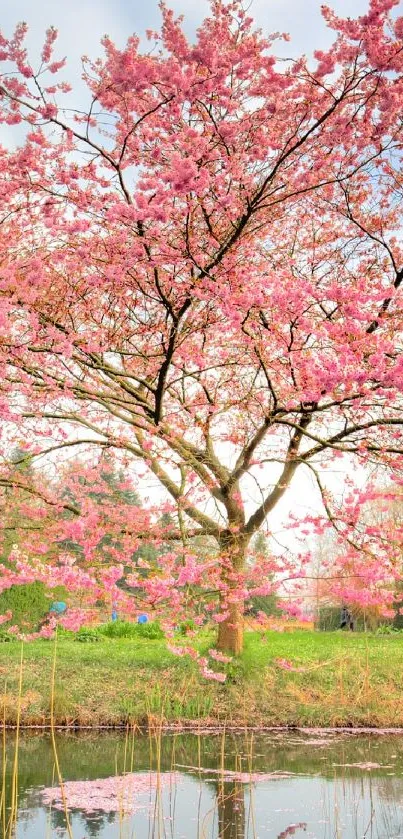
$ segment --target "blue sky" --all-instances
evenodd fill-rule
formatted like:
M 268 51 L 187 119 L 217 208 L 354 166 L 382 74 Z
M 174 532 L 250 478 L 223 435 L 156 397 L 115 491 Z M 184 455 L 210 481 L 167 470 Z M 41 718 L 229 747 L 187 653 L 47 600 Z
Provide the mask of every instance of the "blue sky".
M 122 48 L 128 38 L 133 32 L 143 37 L 145 48 L 150 49 L 145 37 L 146 29 L 159 30 L 160 14 L 157 0 L 11 0 L 2 3 L 0 29 L 6 37 L 10 37 L 17 23 L 24 20 L 29 26 L 27 41 L 30 62 L 35 67 L 39 65 L 39 57 L 46 29 L 52 25 L 58 29 L 59 37 L 54 54 L 55 60 L 67 56 L 67 65 L 58 78 L 68 80 L 73 87 L 73 93 L 63 100 L 65 107 L 86 109 L 87 94 L 81 79 L 81 58 L 84 54 L 94 59 L 102 55 L 101 39 L 106 33 Z M 326 28 L 320 13 L 321 0 L 245 0 L 245 8 L 249 8 L 249 13 L 266 34 L 276 31 L 290 33 L 291 43 L 281 42 L 276 45 L 276 53 L 285 56 L 295 56 L 302 53 L 311 54 L 314 49 L 322 49 L 331 44 L 335 33 Z M 209 11 L 209 0 L 167 0 L 167 4 L 179 15 L 184 14 L 184 27 L 189 38 L 193 37 L 197 28 Z M 339 15 L 355 17 L 367 10 L 369 0 L 330 0 L 330 4 Z M 11 148 L 20 142 L 21 136 L 19 128 L 2 125 L 0 129 L 0 143 Z
M 13 0 L 2 7 L 1 26 L 4 33 L 9 35 L 18 21 L 26 21 L 30 28 L 29 41 L 34 50 L 40 48 L 44 31 L 50 25 L 56 26 L 60 33 L 60 52 L 69 57 L 70 79 L 79 71 L 81 54 L 88 54 L 91 58 L 100 54 L 99 41 L 106 32 L 121 46 L 132 32 L 143 34 L 147 28 L 157 29 L 160 18 L 157 0 Z M 331 34 L 326 29 L 320 15 L 320 0 L 253 0 L 249 12 L 265 32 L 286 31 L 290 33 L 293 42 L 284 46 L 287 54 L 305 52 L 309 53 L 316 48 L 322 48 L 331 42 Z M 168 4 L 179 14 L 185 14 L 185 28 L 191 36 L 209 9 L 208 0 L 169 0 Z M 330 0 L 330 4 L 341 15 L 354 17 L 366 10 L 368 0 Z

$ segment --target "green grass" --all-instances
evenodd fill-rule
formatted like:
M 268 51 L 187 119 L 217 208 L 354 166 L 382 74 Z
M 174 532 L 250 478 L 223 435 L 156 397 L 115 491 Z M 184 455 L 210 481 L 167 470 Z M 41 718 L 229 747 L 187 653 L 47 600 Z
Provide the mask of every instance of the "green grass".
M 344 725 L 403 726 L 403 635 L 377 636 L 355 633 L 317 633 L 301 631 L 292 633 L 266 633 L 263 639 L 258 633 L 246 633 L 244 655 L 227 666 L 227 682 L 223 685 L 203 679 L 191 659 L 172 656 L 163 640 L 140 638 L 102 638 L 95 643 L 80 643 L 69 637 L 60 637 L 58 641 L 55 695 L 55 716 L 58 723 L 85 725 L 141 723 L 158 718 L 170 723 L 189 721 L 217 724 L 260 725 L 298 725 L 339 726 Z M 25 645 L 22 699 L 22 719 L 25 724 L 49 723 L 51 671 L 55 644 L 50 641 L 36 641 Z M 7 722 L 12 723 L 16 717 L 20 652 L 20 643 L 14 642 L 0 644 L 0 681 Z M 212 636 L 200 635 L 197 647 L 204 653 L 212 644 Z M 283 670 L 275 659 L 291 660 L 298 671 Z

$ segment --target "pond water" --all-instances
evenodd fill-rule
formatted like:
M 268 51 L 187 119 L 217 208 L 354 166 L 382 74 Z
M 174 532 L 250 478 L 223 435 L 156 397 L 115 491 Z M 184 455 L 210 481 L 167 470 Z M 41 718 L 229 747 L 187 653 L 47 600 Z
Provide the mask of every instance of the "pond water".
M 56 735 L 56 750 L 62 784 L 60 788 L 50 734 L 21 733 L 16 756 L 16 735 L 7 730 L 3 751 L 1 776 L 3 789 L 0 804 L 0 836 L 21 839 L 161 839 L 280 839 L 403 839 L 403 736 L 386 734 L 356 734 L 314 731 L 302 733 L 274 732 L 263 734 L 169 734 L 97 733 L 61 733 Z M 18 795 L 15 781 L 17 775 L 18 768 Z

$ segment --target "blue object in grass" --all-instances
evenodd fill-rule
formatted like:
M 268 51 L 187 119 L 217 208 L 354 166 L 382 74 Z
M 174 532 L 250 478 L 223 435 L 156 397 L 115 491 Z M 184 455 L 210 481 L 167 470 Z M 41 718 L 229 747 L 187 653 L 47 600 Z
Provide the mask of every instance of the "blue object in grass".
M 59 601 L 55 601 L 57 602 L 53 602 L 50 608 L 50 613 L 55 613 L 59 615 L 64 613 L 67 609 L 67 606 L 65 602 Z
M 114 609 L 112 610 L 112 614 L 111 616 L 112 622 L 116 622 L 118 619 L 118 615 L 116 609 Z
M 148 621 L 148 617 L 146 614 L 142 614 L 138 616 L 137 621 L 138 624 L 146 624 Z

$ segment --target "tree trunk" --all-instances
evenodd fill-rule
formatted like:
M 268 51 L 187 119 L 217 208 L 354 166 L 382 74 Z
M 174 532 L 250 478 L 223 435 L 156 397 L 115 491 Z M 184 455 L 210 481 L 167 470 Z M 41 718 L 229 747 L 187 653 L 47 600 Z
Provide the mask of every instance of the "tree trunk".
M 244 621 L 244 604 L 238 601 L 229 603 L 225 594 L 222 598 L 221 606 L 227 617 L 219 624 L 217 644 L 217 649 L 235 656 L 240 655 L 243 649 Z M 244 571 L 246 543 L 227 535 L 222 537 L 221 547 L 222 551 L 222 579 L 227 587 L 227 594 L 231 595 L 231 589 L 236 590 L 237 581 L 232 577 Z
M 243 609 L 240 603 L 227 605 L 228 617 L 223 621 L 219 625 L 217 645 L 217 649 L 222 652 L 228 652 L 235 656 L 240 655 L 243 649 L 243 638 L 244 630 Z

